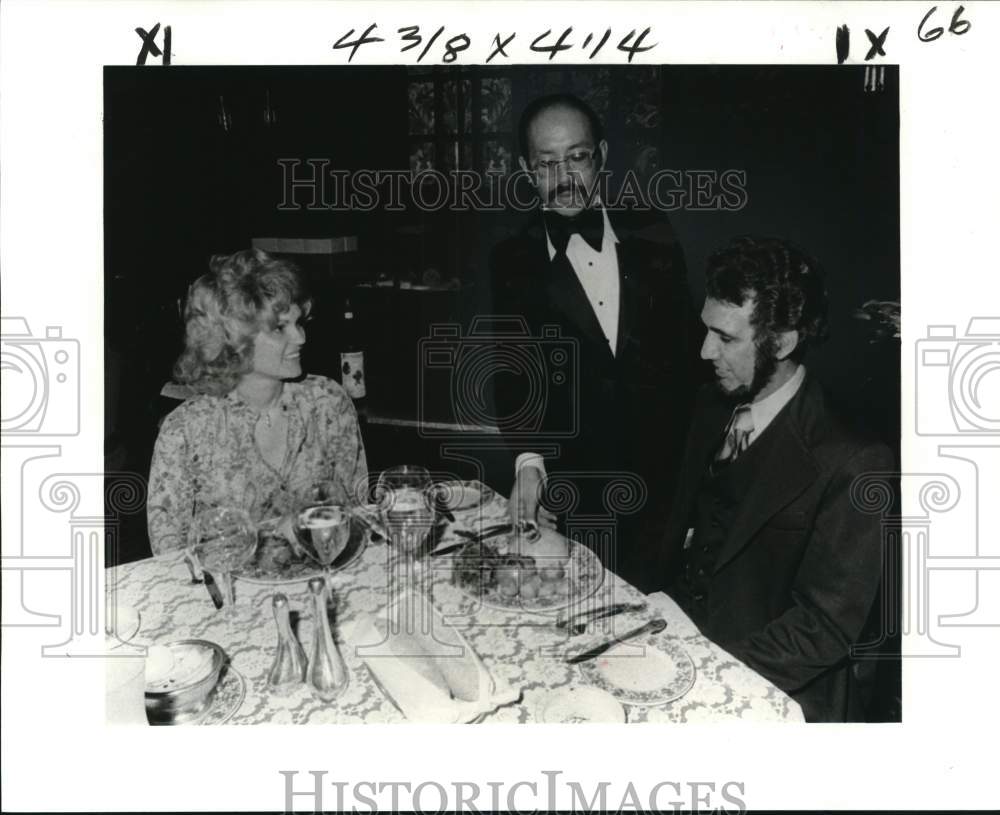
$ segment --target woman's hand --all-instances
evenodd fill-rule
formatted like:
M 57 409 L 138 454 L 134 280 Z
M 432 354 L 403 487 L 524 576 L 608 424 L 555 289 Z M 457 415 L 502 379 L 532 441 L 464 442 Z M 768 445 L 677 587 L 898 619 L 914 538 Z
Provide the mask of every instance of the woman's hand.
M 544 485 L 540 470 L 533 466 L 522 466 L 517 475 L 510 497 L 508 505 L 508 513 L 512 523 L 516 524 L 523 520 L 535 522 L 542 528 L 556 529 L 556 515 L 541 505 L 540 499 Z

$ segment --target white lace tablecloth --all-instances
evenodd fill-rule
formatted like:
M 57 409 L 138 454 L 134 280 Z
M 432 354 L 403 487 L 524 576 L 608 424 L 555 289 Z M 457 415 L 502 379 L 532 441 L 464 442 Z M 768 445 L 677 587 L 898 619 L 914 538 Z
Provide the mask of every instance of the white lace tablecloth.
M 336 637 L 350 673 L 350 686 L 334 703 L 321 702 L 305 684 L 290 693 L 273 693 L 265 681 L 275 653 L 276 635 L 269 598 L 278 590 L 288 597 L 292 610 L 301 613 L 296 632 L 308 655 L 312 639 L 312 615 L 305 583 L 269 586 L 236 580 L 237 607 L 244 612 L 234 625 L 214 607 L 204 586 L 193 583 L 180 552 L 108 569 L 107 588 L 115 603 L 137 610 L 141 624 L 132 644 L 149 645 L 187 638 L 203 638 L 220 644 L 246 682 L 247 694 L 229 724 L 392 723 L 406 720 L 383 694 L 342 633 L 358 615 L 378 613 L 390 598 L 390 575 L 399 567 L 392 548 L 383 542 L 370 542 L 361 556 L 345 569 L 334 574 L 332 583 L 336 604 Z M 635 627 L 657 613 L 669 622 L 664 634 L 685 650 L 695 665 L 695 685 L 681 698 L 657 707 L 625 706 L 629 723 L 741 719 L 757 721 L 804 721 L 799 706 L 790 697 L 701 635 L 677 605 L 662 593 L 646 597 L 608 570 L 598 594 L 599 603 L 648 601 L 648 611 L 626 614 L 594 625 L 595 632 L 573 637 L 551 626 L 556 614 L 527 613 L 484 606 L 450 583 L 450 557 L 421 560 L 417 579 L 450 624 L 457 628 L 494 675 L 522 692 L 520 700 L 486 715 L 483 722 L 526 723 L 537 721 L 538 706 L 552 690 L 588 684 L 580 666 L 567 664 L 561 656 Z M 505 519 L 505 501 L 499 496 L 481 509 L 457 514 L 456 525 L 467 529 Z

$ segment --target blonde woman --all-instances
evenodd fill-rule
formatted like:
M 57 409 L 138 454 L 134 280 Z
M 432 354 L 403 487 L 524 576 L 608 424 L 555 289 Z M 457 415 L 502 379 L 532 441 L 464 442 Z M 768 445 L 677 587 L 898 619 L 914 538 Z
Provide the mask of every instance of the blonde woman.
M 302 376 L 300 353 L 306 339 L 304 324 L 312 306 L 294 266 L 256 249 L 212 258 L 211 271 L 191 285 L 185 308 L 185 348 L 175 367 L 175 378 L 197 392 L 164 420 L 153 452 L 147 509 L 150 540 L 154 555 L 185 547 L 191 517 L 205 506 L 230 506 L 245 509 L 255 521 L 290 513 L 306 488 L 320 480 L 336 481 L 344 491 L 344 500 L 367 481 L 367 463 L 353 402 L 337 382 L 320 376 Z

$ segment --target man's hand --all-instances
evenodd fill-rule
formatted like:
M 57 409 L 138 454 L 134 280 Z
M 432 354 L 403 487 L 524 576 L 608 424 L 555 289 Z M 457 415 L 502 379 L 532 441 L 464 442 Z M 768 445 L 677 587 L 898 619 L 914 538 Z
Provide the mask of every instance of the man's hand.
M 518 472 L 510 497 L 508 505 L 508 512 L 512 522 L 516 524 L 522 520 L 532 521 L 544 528 L 556 529 L 556 516 L 539 503 L 543 488 L 542 475 L 538 468 L 531 466 L 522 466 Z

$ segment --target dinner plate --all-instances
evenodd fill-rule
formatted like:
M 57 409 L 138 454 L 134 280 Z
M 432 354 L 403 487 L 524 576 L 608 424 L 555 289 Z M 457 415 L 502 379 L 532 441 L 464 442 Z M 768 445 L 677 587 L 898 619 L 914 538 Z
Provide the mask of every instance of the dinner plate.
M 448 509 L 452 511 L 464 511 L 477 508 L 493 500 L 496 491 L 477 480 L 451 480 L 437 483 L 439 501 Z
M 261 538 L 252 561 L 244 568 L 234 572 L 234 577 L 251 584 L 278 585 L 302 582 L 324 574 L 324 569 L 304 554 L 297 551 L 290 542 L 281 536 L 267 533 L 268 521 L 262 527 Z M 339 571 L 348 567 L 360 557 L 368 542 L 368 527 L 358 518 L 352 516 L 350 537 L 345 548 L 332 564 L 331 571 Z
M 488 561 L 465 561 L 466 565 L 462 568 L 465 551 L 480 544 L 472 543 L 457 554 L 454 563 L 458 572 L 452 580 L 468 596 L 480 601 L 487 606 L 500 609 L 533 612 L 556 611 L 579 603 L 596 592 L 604 581 L 604 569 L 596 554 L 581 544 L 571 541 L 570 555 L 566 570 L 565 584 L 553 580 L 553 591 L 529 596 L 521 593 L 530 573 L 515 565 L 501 565 L 491 568 Z M 518 593 L 513 595 L 503 592 L 499 576 L 512 577 Z
M 631 705 L 652 706 L 664 704 L 683 697 L 693 686 L 695 679 L 695 665 L 687 653 L 675 640 L 664 638 L 650 641 L 631 641 L 617 645 L 603 654 L 582 664 L 581 668 L 588 681 L 597 688 L 606 691 L 620 701 Z M 643 651 L 638 650 L 637 645 L 643 646 Z
M 625 723 L 626 719 L 624 708 L 609 692 L 592 687 L 570 687 L 553 691 L 545 695 L 538 705 L 536 711 L 536 717 L 539 721 L 550 724 L 596 723 Z

